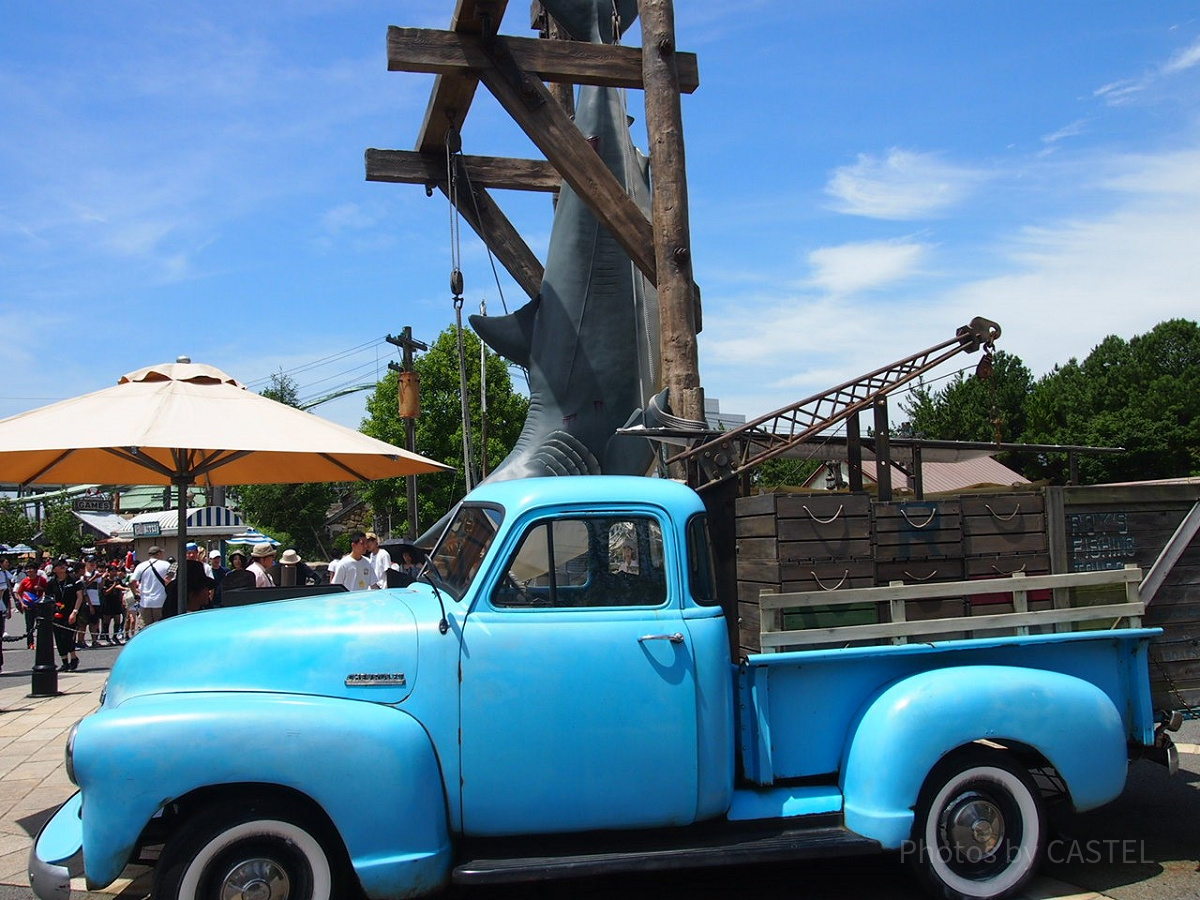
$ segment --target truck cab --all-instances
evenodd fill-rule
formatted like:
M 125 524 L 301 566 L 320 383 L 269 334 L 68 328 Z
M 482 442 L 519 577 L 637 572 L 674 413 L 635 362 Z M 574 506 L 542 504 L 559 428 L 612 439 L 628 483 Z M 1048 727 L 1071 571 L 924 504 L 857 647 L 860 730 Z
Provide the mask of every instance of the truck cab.
M 470 836 L 684 825 L 719 814 L 728 806 L 734 778 L 733 669 L 728 655 L 726 626 L 714 590 L 702 505 L 689 489 L 664 483 L 650 495 L 619 479 L 600 479 L 581 495 L 551 506 L 529 502 L 539 485 L 517 481 L 486 487 L 460 505 L 430 558 L 427 579 L 444 594 L 460 636 L 460 809 L 462 833 Z M 612 502 L 640 493 L 646 500 Z M 671 766 L 651 765 L 653 759 L 671 759 Z

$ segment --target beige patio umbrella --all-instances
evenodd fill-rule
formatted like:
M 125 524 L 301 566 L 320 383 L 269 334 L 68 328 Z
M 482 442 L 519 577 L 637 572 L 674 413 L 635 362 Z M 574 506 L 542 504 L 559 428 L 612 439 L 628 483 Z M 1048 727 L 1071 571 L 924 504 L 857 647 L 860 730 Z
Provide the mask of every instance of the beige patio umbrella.
M 178 490 L 180 516 L 177 560 L 185 559 L 187 505 L 186 490 L 192 484 L 215 485 L 363 481 L 450 470 L 448 466 L 249 391 L 223 371 L 182 358 L 178 362 L 144 368 L 121 377 L 117 385 L 0 420 L 0 482 L 22 484 L 173 484 Z M 186 604 L 186 565 L 179 566 L 181 608 Z

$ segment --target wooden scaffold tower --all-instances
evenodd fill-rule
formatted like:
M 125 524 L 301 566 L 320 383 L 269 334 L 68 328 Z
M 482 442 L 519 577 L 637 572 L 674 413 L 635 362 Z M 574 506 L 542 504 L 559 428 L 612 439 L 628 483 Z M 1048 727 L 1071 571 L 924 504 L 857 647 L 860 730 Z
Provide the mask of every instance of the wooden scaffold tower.
M 564 180 L 579 195 L 659 293 L 662 376 L 675 416 L 703 422 L 704 402 L 699 379 L 696 336 L 701 326 L 699 292 L 693 281 L 680 94 L 694 92 L 699 82 L 696 56 L 676 51 L 672 0 L 638 0 L 642 48 L 572 41 L 537 1 L 532 4 L 532 25 L 540 31 L 540 38 L 520 38 L 498 33 L 508 0 L 457 0 L 449 31 L 390 26 L 387 38 L 388 70 L 437 75 L 414 151 L 367 149 L 366 178 L 371 181 L 419 184 L 442 191 L 529 297 L 539 295 L 544 267 L 493 198 L 492 189 L 557 192 Z M 652 217 L 648 220 L 572 122 L 574 84 L 590 84 L 643 90 L 652 164 Z M 448 142 L 456 145 L 478 85 L 482 83 L 546 158 L 521 159 L 447 153 Z M 461 196 L 450 184 L 456 166 L 469 190 Z

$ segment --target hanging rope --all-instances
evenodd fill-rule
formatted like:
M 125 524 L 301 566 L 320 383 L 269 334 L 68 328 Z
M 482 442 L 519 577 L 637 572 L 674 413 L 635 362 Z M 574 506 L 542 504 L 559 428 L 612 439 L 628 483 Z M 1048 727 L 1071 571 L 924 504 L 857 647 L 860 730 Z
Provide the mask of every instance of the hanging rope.
M 458 168 L 454 156 L 461 151 L 461 139 L 456 129 L 450 128 L 446 136 L 446 167 L 447 191 L 450 202 L 450 237 L 452 266 L 450 285 L 455 313 L 460 380 L 461 412 L 463 443 L 463 467 L 465 486 L 468 492 L 474 488 L 474 469 L 472 449 L 469 395 L 462 323 L 463 279 L 461 265 L 460 219 L 458 209 Z

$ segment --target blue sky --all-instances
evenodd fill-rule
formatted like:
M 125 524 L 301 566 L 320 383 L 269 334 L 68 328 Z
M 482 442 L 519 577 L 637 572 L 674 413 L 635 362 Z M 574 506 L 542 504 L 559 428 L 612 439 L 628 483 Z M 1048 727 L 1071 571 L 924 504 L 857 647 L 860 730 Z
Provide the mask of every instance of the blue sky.
M 762 414 L 946 338 L 975 314 L 1001 322 L 1001 347 L 1022 357 L 1037 374 L 1088 351 L 1109 333 L 1129 337 L 1171 317 L 1197 318 L 1200 305 L 1200 14 L 1192 2 L 819 2 L 675 0 L 679 45 L 699 55 L 701 87 L 683 100 L 696 280 L 704 292 L 701 381 L 727 412 Z M 381 339 L 408 324 L 427 342 L 451 322 L 449 209 L 417 187 L 366 183 L 362 159 L 367 147 L 410 149 L 419 130 L 432 78 L 385 71 L 387 25 L 447 26 L 454 0 L 304 0 L 283 4 L 48 1 L 4 4 L 0 48 L 0 417 L 111 384 L 124 372 L 187 353 L 257 387 L 275 370 L 294 374 L 305 398 L 378 378 L 396 352 Z M 533 156 L 537 151 L 481 90 L 463 135 L 467 153 Z M 463 254 L 467 308 L 515 309 L 525 297 L 506 277 L 496 286 L 483 245 L 464 227 Z M 496 194 L 537 253 L 547 247 L 551 210 L 544 195 Z M 319 407 L 325 416 L 357 426 L 364 404 L 362 394 Z M 528 36 L 526 4 L 510 4 L 503 30 Z M 640 146 L 640 96 L 630 93 Z

